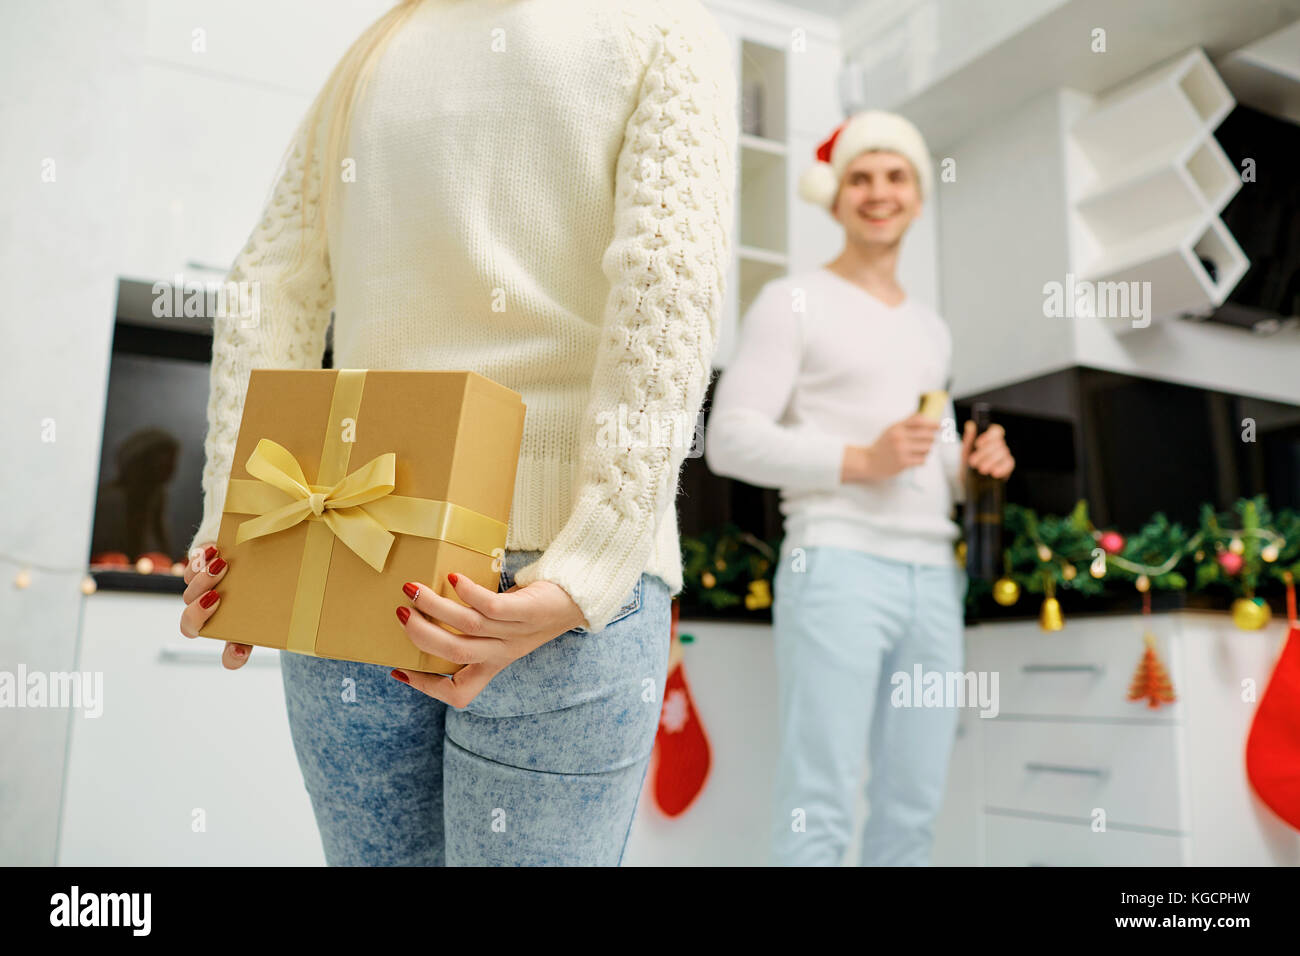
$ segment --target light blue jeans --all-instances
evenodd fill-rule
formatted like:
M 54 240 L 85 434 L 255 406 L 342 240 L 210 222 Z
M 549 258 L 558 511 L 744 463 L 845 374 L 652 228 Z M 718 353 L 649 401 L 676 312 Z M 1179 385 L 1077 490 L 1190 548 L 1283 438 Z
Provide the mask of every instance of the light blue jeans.
M 965 570 L 956 564 L 941 567 L 899 562 L 857 551 L 828 547 L 807 547 L 802 571 L 788 555 L 779 563 L 774 582 L 773 626 L 777 670 L 780 740 L 774 804 L 772 858 L 776 865 L 839 865 L 851 839 L 860 778 L 869 743 L 868 810 L 859 865 L 928 865 L 933 838 L 933 822 L 941 807 L 958 714 L 955 707 L 893 707 L 893 675 L 902 672 L 911 678 L 918 663 L 924 672 L 962 671 Z
M 453 708 L 390 677 L 391 668 L 282 652 L 281 666 L 292 739 L 329 865 L 618 865 L 621 861 L 653 747 L 666 677 L 671 627 L 671 601 L 667 585 L 658 577 L 644 573 L 609 626 L 595 636 L 575 628 L 507 666 L 465 709 Z M 499 590 L 513 586 L 515 573 L 539 552 L 506 552 Z

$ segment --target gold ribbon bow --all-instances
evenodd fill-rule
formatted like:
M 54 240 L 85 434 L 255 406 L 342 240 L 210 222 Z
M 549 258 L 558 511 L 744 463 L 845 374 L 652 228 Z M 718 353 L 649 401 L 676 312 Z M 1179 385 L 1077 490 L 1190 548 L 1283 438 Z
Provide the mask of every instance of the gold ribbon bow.
M 381 454 L 331 486 L 309 484 L 299 463 L 289 451 L 271 439 L 260 439 L 246 466 L 247 472 L 266 484 L 255 484 L 244 493 L 237 509 L 226 509 L 259 515 L 240 523 L 236 536 L 236 543 L 285 530 L 305 520 L 322 520 L 337 538 L 377 571 L 382 571 L 395 536 L 363 506 L 393 492 L 396 457 L 392 452 Z M 275 488 L 288 495 L 291 501 L 276 507 Z

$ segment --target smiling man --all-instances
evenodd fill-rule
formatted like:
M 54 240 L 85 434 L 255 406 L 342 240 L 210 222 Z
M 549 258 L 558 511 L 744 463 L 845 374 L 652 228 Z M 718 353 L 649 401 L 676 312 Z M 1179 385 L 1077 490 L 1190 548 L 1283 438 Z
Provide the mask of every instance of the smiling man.
M 800 178 L 800 197 L 828 210 L 845 231 L 843 252 L 823 267 L 773 280 L 763 287 L 744 317 L 737 351 L 719 381 L 705 436 L 706 460 L 714 472 L 780 490 L 786 531 L 775 579 L 773 627 L 777 668 L 780 751 L 775 793 L 773 861 L 779 864 L 838 865 L 851 838 L 858 780 L 869 748 L 868 816 L 860 859 L 863 866 L 928 864 L 934 819 L 941 805 L 957 715 L 954 706 L 898 707 L 891 705 L 891 676 L 919 671 L 944 675 L 962 670 L 965 575 L 953 552 L 960 530 L 951 517 L 966 465 L 1004 478 L 1015 466 L 998 425 L 976 438 L 970 421 L 959 443 L 953 426 L 941 440 L 942 419 L 917 412 L 923 394 L 947 389 L 952 344 L 947 326 L 934 311 L 907 295 L 896 276 L 902 238 L 934 191 L 931 163 L 924 141 L 910 121 L 893 114 L 869 111 L 849 117 L 817 150 L 817 163 Z M 952 403 L 946 398 L 942 418 L 956 421 Z

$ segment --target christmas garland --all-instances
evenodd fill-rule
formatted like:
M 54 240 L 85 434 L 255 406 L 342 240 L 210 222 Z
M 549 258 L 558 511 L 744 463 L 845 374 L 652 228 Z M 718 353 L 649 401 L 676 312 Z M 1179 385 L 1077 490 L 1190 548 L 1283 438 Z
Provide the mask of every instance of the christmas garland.
M 1004 576 L 994 584 L 972 581 L 970 599 L 991 592 L 998 604 L 1015 604 L 1022 592 L 1045 595 L 1040 619 L 1049 630 L 1060 627 L 1056 590 L 1065 589 L 1087 597 L 1119 594 L 1131 587 L 1145 595 L 1151 590 L 1198 592 L 1226 591 L 1237 596 L 1233 616 L 1242 627 L 1259 627 L 1268 620 L 1269 606 L 1256 592 L 1283 591 L 1300 572 L 1300 513 L 1286 507 L 1272 513 L 1264 495 L 1240 499 L 1228 512 L 1219 512 L 1209 504 L 1202 505 L 1197 529 L 1187 529 L 1158 512 L 1136 532 L 1125 536 L 1116 530 L 1096 528 L 1089 517 L 1087 503 L 1081 499 L 1067 516 L 1039 516 L 1031 509 L 1008 503 L 1004 516 Z M 685 602 L 719 611 L 734 609 L 747 617 L 771 605 L 771 584 L 781 540 L 764 541 L 729 522 L 720 528 L 682 539 Z M 958 560 L 963 558 L 964 544 L 958 543 Z

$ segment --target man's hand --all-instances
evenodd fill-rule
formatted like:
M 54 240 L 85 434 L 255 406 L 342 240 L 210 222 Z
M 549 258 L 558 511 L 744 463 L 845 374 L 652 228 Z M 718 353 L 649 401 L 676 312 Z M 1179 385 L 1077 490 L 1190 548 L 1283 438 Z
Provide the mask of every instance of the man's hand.
M 963 470 L 967 467 L 975 468 L 978 472 L 1002 479 L 1007 478 L 1013 471 L 1015 462 L 1005 441 L 1005 432 L 1001 425 L 993 424 L 976 438 L 976 425 L 971 419 L 965 423 L 963 438 L 962 459 Z
M 584 615 L 565 590 L 553 582 L 540 580 L 522 588 L 516 584 L 504 593 L 493 592 L 462 575 L 448 575 L 456 593 L 469 607 L 435 593 L 430 587 L 412 582 L 406 589 L 414 609 L 398 606 L 398 616 L 411 641 L 423 651 L 465 667 L 450 676 L 393 670 L 390 675 L 414 686 L 417 690 L 457 708 L 465 708 L 502 669 L 551 640 L 578 626 L 588 626 Z M 448 632 L 439 622 L 455 627 L 462 634 Z
M 941 425 L 939 421 L 918 412 L 886 428 L 871 446 L 846 446 L 841 475 L 842 482 L 881 480 L 895 476 L 907 468 L 919 466 L 924 463 L 930 452 Z

